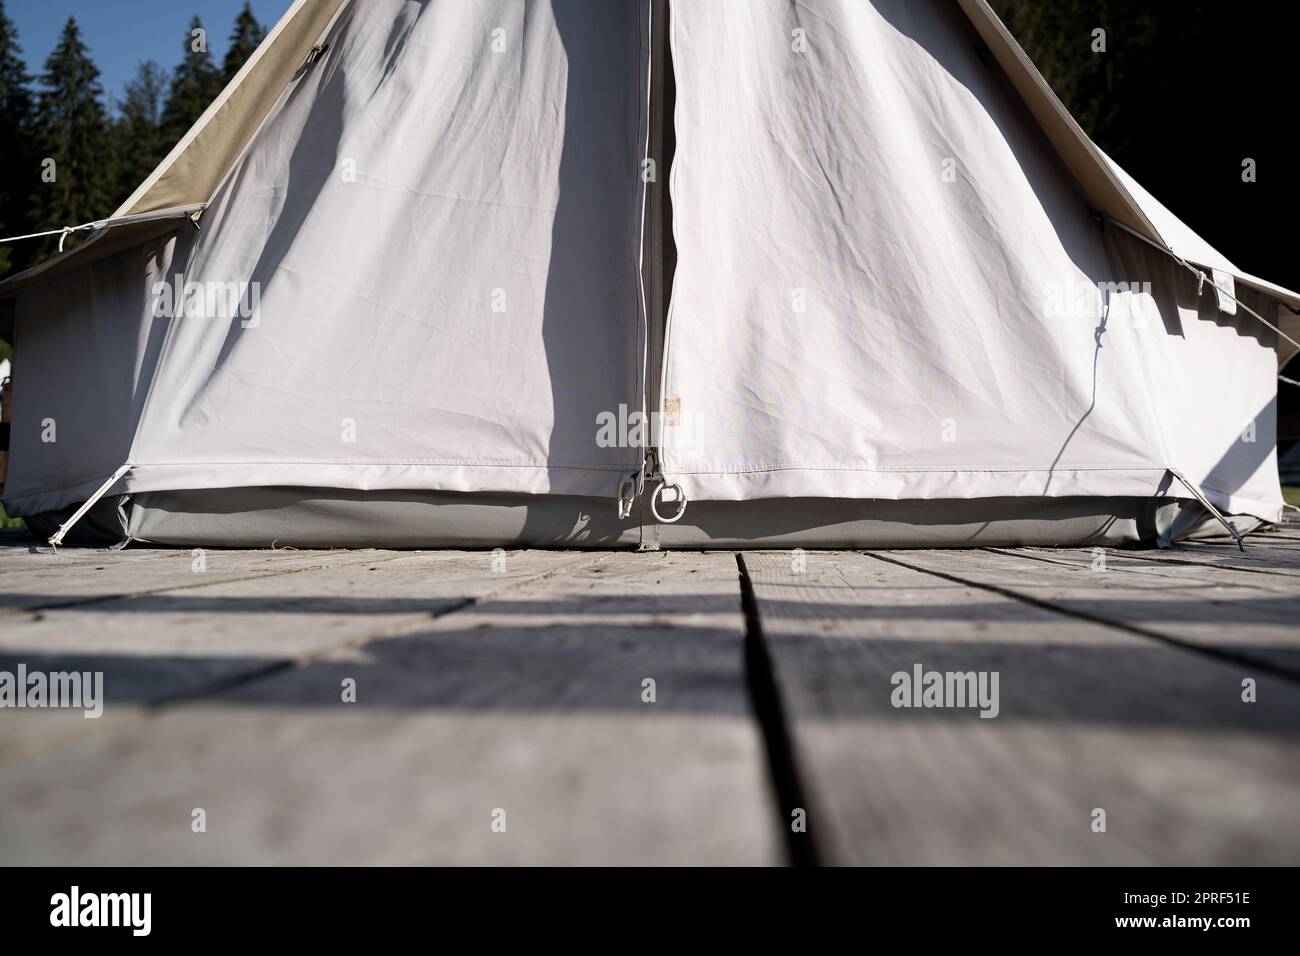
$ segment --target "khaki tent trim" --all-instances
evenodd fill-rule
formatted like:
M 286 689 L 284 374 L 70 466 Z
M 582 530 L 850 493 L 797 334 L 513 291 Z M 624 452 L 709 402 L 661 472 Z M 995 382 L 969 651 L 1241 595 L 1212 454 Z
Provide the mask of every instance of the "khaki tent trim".
M 117 217 L 208 200 L 287 87 L 305 58 L 345 0 L 297 0 L 228 85 L 156 169 L 114 215 Z
M 207 203 L 281 97 L 313 46 L 348 0 L 296 0 L 233 79 L 157 167 L 107 221 L 129 219 L 133 222 L 95 232 L 87 241 L 39 265 L 0 282 L 0 297 L 11 296 L 37 276 L 47 276 L 89 261 L 118 250 L 150 239 L 168 229 L 158 230 L 158 222 L 187 216 Z

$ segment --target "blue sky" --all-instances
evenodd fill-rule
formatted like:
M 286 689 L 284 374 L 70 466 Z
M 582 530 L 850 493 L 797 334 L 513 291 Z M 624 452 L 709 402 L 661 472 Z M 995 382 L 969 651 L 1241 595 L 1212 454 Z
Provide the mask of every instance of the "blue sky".
M 108 100 L 120 99 L 124 85 L 141 61 L 152 59 L 170 71 L 183 57 L 182 45 L 191 17 L 198 14 L 209 34 L 209 48 L 220 65 L 234 21 L 245 0 L 2 0 L 7 15 L 15 24 L 30 74 L 39 75 L 69 16 L 75 16 L 93 59 L 102 72 L 102 81 Z M 252 0 L 253 12 L 269 29 L 291 5 L 291 0 Z

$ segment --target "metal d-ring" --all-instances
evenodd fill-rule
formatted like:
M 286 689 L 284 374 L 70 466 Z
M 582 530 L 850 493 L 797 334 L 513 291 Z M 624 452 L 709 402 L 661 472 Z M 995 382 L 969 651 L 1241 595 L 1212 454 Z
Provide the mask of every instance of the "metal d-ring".
M 653 515 L 660 523 L 674 523 L 682 518 L 687 508 L 688 500 L 680 485 L 675 483 L 670 485 L 661 480 L 650 497 L 650 507 Z M 678 498 L 680 505 L 675 515 L 671 517 L 664 517 L 659 511 L 658 505 L 662 499 L 662 494 L 666 487 L 674 489 Z

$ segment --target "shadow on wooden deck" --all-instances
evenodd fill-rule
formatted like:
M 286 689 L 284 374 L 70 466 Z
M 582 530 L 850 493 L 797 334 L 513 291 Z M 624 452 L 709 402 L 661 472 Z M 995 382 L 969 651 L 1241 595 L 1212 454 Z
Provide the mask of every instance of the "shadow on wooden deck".
M 200 568 L 189 551 L 0 550 L 0 672 L 103 671 L 107 708 L 99 721 L 66 710 L 0 709 L 0 863 L 840 863 L 1263 864 L 1300 860 L 1300 534 L 1256 536 L 1245 555 L 1213 543 L 1154 552 L 1031 551 L 746 553 L 692 553 L 462 552 L 206 552 Z M 896 675 L 924 672 L 998 676 L 996 718 L 968 706 L 898 707 Z M 206 833 L 190 828 L 194 809 L 205 809 Z

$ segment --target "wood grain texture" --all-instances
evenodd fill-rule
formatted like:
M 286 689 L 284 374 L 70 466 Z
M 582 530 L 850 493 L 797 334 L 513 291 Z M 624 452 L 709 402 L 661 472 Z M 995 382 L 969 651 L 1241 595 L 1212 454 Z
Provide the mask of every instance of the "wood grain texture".
M 355 551 L 253 551 L 132 549 L 117 552 L 97 549 L 43 549 L 0 546 L 0 622 L 6 614 L 94 605 L 106 600 L 175 591 L 307 571 L 386 561 L 401 556 L 401 552 Z
M 1206 542 L 1189 542 L 1170 549 L 1157 551 L 1112 551 L 1111 555 L 1131 562 L 1203 567 L 1224 568 L 1265 575 L 1288 577 L 1300 577 L 1300 550 L 1274 547 L 1266 542 L 1251 536 L 1246 551 L 1239 551 L 1236 546 Z
M 1300 596 L 1285 586 L 1286 579 L 1224 570 L 1203 575 L 1188 568 L 1164 567 L 1153 573 L 1112 561 L 1118 552 L 1107 552 L 1106 572 L 1093 570 L 1090 553 L 1054 556 L 1040 552 L 1002 551 L 919 551 L 882 553 L 884 557 L 908 567 L 945 574 L 1117 626 L 1134 628 L 1213 652 L 1218 652 L 1300 680 L 1300 627 L 1295 626 L 1300 610 Z
M 1221 589 L 1226 586 L 1273 593 L 1290 597 L 1300 591 L 1300 569 L 1294 572 L 1266 558 L 1256 557 L 1257 565 L 1221 559 L 1210 561 L 1165 551 L 1133 551 L 1106 549 L 1104 555 L 1105 573 L 1115 573 L 1132 584 L 1147 584 L 1160 581 L 1185 585 L 1198 589 Z M 1096 568 L 1099 561 L 1098 552 L 1092 549 L 1021 549 L 987 548 L 988 553 L 1039 561 L 1058 567 L 1100 573 Z
M 302 661 L 315 654 L 427 622 L 432 617 L 505 587 L 577 564 L 600 560 L 599 554 L 531 551 L 511 555 L 486 552 L 393 553 L 213 552 L 206 572 L 191 572 L 189 552 L 166 552 L 173 560 L 153 559 L 142 568 L 129 562 L 105 565 L 107 578 L 98 579 L 107 591 L 110 579 L 127 594 L 0 616 L 0 668 L 12 669 L 19 661 L 43 670 L 104 671 L 108 705 L 153 704 Z M 74 580 L 86 575 L 81 569 L 56 584 L 38 584 L 38 601 L 57 590 L 67 599 Z M 13 597 L 8 578 L 2 587 Z
M 1253 705 L 1241 701 L 1241 668 L 862 554 L 806 554 L 804 573 L 796 573 L 790 554 L 745 554 L 792 734 L 799 769 L 810 798 L 810 827 L 827 862 L 882 864 L 1161 864 L 1294 863 L 1300 859 L 1300 691 L 1287 681 L 1260 676 Z M 986 720 L 970 709 L 902 709 L 891 706 L 892 676 L 920 664 L 927 670 L 999 672 L 1000 715 Z M 955 552 L 906 552 L 904 556 L 956 574 L 991 556 Z M 1107 832 L 1091 831 L 1093 808 L 1106 810 Z M 1036 564 L 1022 561 L 1031 577 Z
M 768 864 L 782 862 L 782 845 L 766 778 L 762 741 L 750 713 L 744 684 L 740 606 L 735 561 L 726 554 L 607 554 L 545 577 L 534 577 L 397 634 L 313 656 L 300 665 L 195 702 L 161 708 L 99 736 L 9 763 L 0 776 L 0 861 L 45 863 Z M 466 593 L 465 571 L 449 561 L 442 573 L 386 592 L 398 603 Z M 336 582 L 320 621 L 304 617 L 295 626 L 312 634 L 333 618 L 369 620 L 383 610 L 353 601 Z M 207 833 L 189 832 L 193 807 L 207 810 Z M 419 566 L 423 557 L 388 562 L 385 574 Z M 349 678 L 356 681 L 356 703 L 342 703 L 340 687 Z M 168 609 L 166 613 L 216 616 L 206 603 L 201 609 Z M 272 626 L 278 618 L 261 605 L 250 614 Z M 655 680 L 656 702 L 642 700 L 645 678 Z M 491 829 L 496 809 L 505 810 L 506 832 Z M 232 647 L 252 639 L 232 632 Z M 262 582 L 242 582 L 240 594 Z M 349 579 L 330 570 L 331 583 Z M 546 560 L 529 554 L 511 561 Z
M 524 552 L 207 552 L 201 574 L 188 550 L 60 551 L 0 548 L 0 666 L 105 670 L 110 704 L 100 721 L 65 711 L 0 712 L 0 863 L 458 863 L 771 864 L 785 861 L 791 807 L 779 806 L 743 650 L 746 634 L 733 554 Z M 826 863 L 1300 863 L 1300 690 L 1294 677 L 1300 542 L 1254 536 L 1246 553 L 1212 542 L 1155 552 L 1107 550 L 1102 574 L 1091 550 L 746 554 L 768 667 L 777 687 L 812 833 Z M 928 670 L 999 672 L 999 717 L 983 720 L 972 710 L 893 708 L 891 676 L 918 663 Z M 192 808 L 208 811 L 208 833 L 190 832 Z M 1241 680 L 1255 679 L 1257 703 L 1241 701 Z M 1107 832 L 1091 831 L 1095 807 L 1107 811 Z M 655 703 L 642 702 L 644 679 L 655 680 Z M 341 700 L 346 679 L 356 681 L 356 703 Z M 496 808 L 506 811 L 506 832 L 491 829 Z

